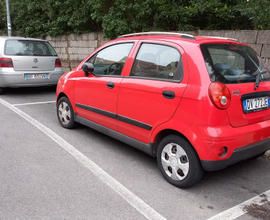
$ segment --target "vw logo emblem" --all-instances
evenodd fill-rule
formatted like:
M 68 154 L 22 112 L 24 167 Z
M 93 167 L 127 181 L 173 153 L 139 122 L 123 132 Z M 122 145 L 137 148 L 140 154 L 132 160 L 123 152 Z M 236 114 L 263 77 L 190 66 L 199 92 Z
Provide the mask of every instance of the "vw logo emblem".
M 38 62 L 38 59 L 36 58 L 34 58 L 33 62 L 36 63 Z

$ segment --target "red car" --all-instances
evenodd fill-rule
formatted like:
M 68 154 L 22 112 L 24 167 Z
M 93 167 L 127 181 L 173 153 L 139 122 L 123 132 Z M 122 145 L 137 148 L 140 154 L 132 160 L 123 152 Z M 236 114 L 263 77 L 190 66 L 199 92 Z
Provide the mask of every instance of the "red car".
M 209 171 L 219 170 L 243 160 L 261 155 L 270 148 L 270 71 L 261 59 L 252 48 L 234 39 L 211 37 L 199 37 L 185 34 L 161 32 L 147 32 L 124 35 L 103 45 L 83 60 L 80 65 L 60 78 L 57 88 L 57 114 L 60 124 L 65 128 L 73 128 L 76 122 L 83 124 L 143 151 L 157 158 L 158 166 L 165 179 L 172 184 L 181 188 L 187 188 L 199 181 L 203 174 L 204 170 Z

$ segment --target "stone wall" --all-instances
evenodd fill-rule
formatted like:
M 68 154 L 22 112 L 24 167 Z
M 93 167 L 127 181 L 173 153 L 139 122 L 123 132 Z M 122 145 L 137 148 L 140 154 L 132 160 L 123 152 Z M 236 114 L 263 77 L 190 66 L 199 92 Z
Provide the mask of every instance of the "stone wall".
M 49 41 L 55 49 L 60 57 L 63 65 L 64 73 L 74 68 L 90 53 L 101 45 L 109 40 L 104 37 L 103 33 L 99 32 L 100 33 L 93 33 L 77 35 L 78 34 L 65 35 L 57 37 L 46 37 L 45 39 Z M 238 39 L 239 41 L 247 44 L 254 48 L 254 49 L 264 60 L 270 68 L 270 30 L 262 31 L 250 30 L 228 31 L 224 30 L 220 31 L 209 31 L 199 30 L 201 31 L 184 32 L 196 36 L 216 36 L 230 38 Z
M 83 59 L 97 48 L 108 41 L 108 39 L 105 39 L 103 33 L 99 32 L 100 33 L 92 33 L 77 35 L 79 34 L 74 34 L 66 35 L 55 37 L 47 37 L 44 39 L 48 40 L 55 49 L 61 59 L 64 72 L 67 72 L 71 70 L 77 66 Z
M 193 35 L 204 36 L 216 36 L 236 39 L 241 42 L 245 43 L 249 45 L 262 57 L 266 64 L 270 67 L 270 30 L 261 31 L 251 30 L 240 30 L 238 31 L 199 31 L 193 32 L 192 31 Z

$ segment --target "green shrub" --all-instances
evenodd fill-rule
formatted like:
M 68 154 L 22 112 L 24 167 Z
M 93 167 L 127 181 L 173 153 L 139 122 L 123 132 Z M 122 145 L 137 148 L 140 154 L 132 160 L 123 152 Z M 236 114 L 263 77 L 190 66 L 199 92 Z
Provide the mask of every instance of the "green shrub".
M 270 14 L 268 11 L 270 7 L 270 0 L 164 0 L 65 0 L 12 0 L 10 3 L 12 30 L 13 35 L 18 35 L 30 37 L 34 37 L 55 36 L 74 33 L 80 34 L 95 31 L 103 31 L 108 38 L 113 38 L 126 33 L 154 30 L 167 31 L 213 30 L 258 29 L 270 29 Z M 5 0 L 0 0 L 0 32 L 7 32 L 6 28 L 6 9 Z

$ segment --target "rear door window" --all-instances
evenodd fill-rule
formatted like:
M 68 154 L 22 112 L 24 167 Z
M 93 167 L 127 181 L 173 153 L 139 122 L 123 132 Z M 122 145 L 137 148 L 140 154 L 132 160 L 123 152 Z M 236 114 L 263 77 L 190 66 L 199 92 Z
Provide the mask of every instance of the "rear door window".
M 233 84 L 242 83 L 255 82 L 257 74 L 260 74 L 260 81 L 270 81 L 270 74 L 269 70 L 260 58 L 253 49 L 247 46 L 230 44 L 202 44 L 201 48 L 210 77 L 212 81 L 218 81 L 227 84 Z
M 130 75 L 131 77 L 146 78 L 152 79 L 169 80 L 180 80 L 183 75 L 182 62 L 180 53 L 177 49 L 170 46 L 164 45 L 147 43 L 143 43 L 140 48 L 138 53 L 135 59 Z
M 21 40 L 7 40 L 5 46 L 5 55 L 20 56 L 57 56 L 57 54 L 53 48 L 48 42 L 44 41 L 39 41 Z

